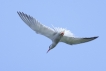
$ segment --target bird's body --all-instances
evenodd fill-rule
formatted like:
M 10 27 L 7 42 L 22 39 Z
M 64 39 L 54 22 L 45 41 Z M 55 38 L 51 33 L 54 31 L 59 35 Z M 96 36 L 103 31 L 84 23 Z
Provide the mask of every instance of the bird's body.
M 39 23 L 38 21 L 29 15 L 25 14 L 22 12 L 17 12 L 21 19 L 33 30 L 37 33 L 45 36 L 52 40 L 52 44 L 49 46 L 49 50 L 47 52 L 54 48 L 59 42 L 63 42 L 71 45 L 76 44 L 84 43 L 95 39 L 97 38 L 97 36 L 95 37 L 83 38 L 75 37 L 69 30 L 62 28 L 57 28 L 55 27 L 51 28 Z
M 49 50 L 47 52 L 55 47 L 60 41 L 64 34 L 64 32 L 60 33 L 56 33 L 54 36 L 53 41 L 52 39 L 52 43 L 49 47 Z

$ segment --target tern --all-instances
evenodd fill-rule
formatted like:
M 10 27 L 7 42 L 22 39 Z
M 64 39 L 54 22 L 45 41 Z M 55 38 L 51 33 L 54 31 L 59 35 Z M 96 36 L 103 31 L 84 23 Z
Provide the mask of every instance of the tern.
M 47 53 L 52 49 L 60 42 L 64 42 L 64 43 L 72 45 L 77 44 L 88 42 L 93 40 L 97 38 L 98 38 L 98 36 L 90 37 L 86 37 L 84 38 L 76 37 L 72 34 L 74 33 L 69 32 L 71 31 L 64 28 L 54 27 L 54 26 L 51 28 L 42 24 L 36 20 L 36 19 L 31 16 L 19 11 L 17 11 L 18 14 L 21 19 L 33 30 L 37 33 L 45 36 L 50 39 L 51 39 L 52 43 L 49 47 L 48 51 L 47 52 Z

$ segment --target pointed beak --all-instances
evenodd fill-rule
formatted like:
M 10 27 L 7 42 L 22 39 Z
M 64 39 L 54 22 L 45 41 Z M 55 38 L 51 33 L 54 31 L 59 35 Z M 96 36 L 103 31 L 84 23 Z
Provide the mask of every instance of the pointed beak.
M 48 49 L 47 53 L 51 50 L 49 49 Z

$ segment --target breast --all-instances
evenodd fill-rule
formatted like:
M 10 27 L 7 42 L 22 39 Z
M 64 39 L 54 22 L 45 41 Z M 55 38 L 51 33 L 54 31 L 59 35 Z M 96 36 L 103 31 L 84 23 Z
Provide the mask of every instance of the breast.
M 53 39 L 53 42 L 58 43 L 61 39 L 63 36 L 59 34 L 56 34 Z

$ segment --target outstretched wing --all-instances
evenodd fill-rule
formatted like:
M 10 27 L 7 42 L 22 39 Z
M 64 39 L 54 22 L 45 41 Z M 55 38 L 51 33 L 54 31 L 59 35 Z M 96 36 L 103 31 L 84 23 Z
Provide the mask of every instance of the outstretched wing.
M 61 39 L 61 43 L 62 42 L 73 45 L 74 44 L 78 44 L 88 42 L 93 40 L 97 38 L 98 38 L 98 36 L 94 37 L 83 38 L 79 38 L 67 36 L 63 36 Z
M 51 39 L 52 39 L 53 35 L 55 32 L 52 28 L 46 26 L 41 24 L 35 19 L 29 15 L 26 14 L 22 12 L 17 12 L 21 19 L 33 30 L 37 33 L 41 34 Z

